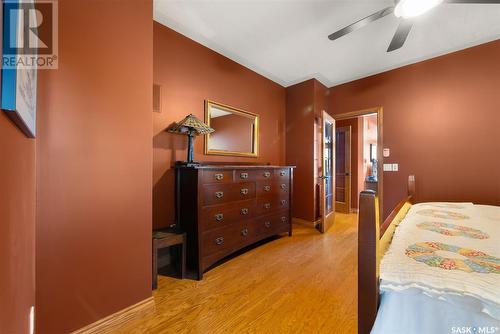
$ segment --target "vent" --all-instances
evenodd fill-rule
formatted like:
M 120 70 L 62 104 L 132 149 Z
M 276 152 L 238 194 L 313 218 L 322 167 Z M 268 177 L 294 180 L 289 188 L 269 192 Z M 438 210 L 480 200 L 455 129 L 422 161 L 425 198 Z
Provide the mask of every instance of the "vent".
M 161 113 L 161 85 L 155 84 L 153 84 L 153 112 Z

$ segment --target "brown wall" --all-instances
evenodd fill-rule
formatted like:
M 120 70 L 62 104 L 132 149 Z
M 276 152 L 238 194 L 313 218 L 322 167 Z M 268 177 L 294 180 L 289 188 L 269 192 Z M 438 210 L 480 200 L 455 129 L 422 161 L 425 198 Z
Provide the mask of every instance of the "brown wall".
M 295 165 L 294 180 L 293 217 L 311 221 L 315 221 L 315 193 L 314 166 L 314 126 L 315 112 L 314 103 L 315 89 L 314 80 L 309 80 L 286 88 L 286 163 L 290 165 Z
M 151 242 L 152 98 L 152 33 L 152 0 L 129 0 L 115 1 L 87 0 L 84 5 L 78 1 L 59 0 L 59 70 L 39 71 L 38 111 L 37 168 L 38 179 L 36 284 L 37 334 L 52 334 L 67 333 L 151 296 Z
M 252 162 L 280 164 L 285 162 L 285 136 L 284 132 L 285 110 L 285 89 L 277 84 L 156 22 L 154 26 L 154 83 L 162 85 L 162 113 L 154 113 L 153 199 L 153 220 L 155 228 L 165 227 L 174 222 L 174 171 L 171 167 L 176 161 L 186 159 L 187 137 L 168 133 L 164 131 L 172 122 L 178 121 L 190 113 L 204 120 L 204 100 L 208 99 L 259 114 L 260 118 L 260 152 L 258 158 L 244 158 L 203 155 L 203 137 L 196 138 L 194 159 L 200 161 Z
M 318 216 L 318 193 L 317 176 L 320 163 L 316 160 L 320 158 L 315 149 L 319 144 L 321 134 L 315 133 L 320 129 L 314 124 L 320 124 L 321 116 L 323 110 L 327 111 L 328 103 L 328 88 L 315 79 L 311 79 L 286 88 L 286 158 L 287 164 L 297 166 L 294 175 L 294 192 L 293 217 L 299 218 L 310 222 L 315 221 Z
M 0 110 L 0 333 L 10 334 L 29 333 L 29 315 L 30 309 L 35 303 L 35 145 L 35 141 L 27 138 L 8 118 L 4 113 Z
M 417 182 L 417 201 L 468 201 L 500 205 L 500 141 L 497 136 L 500 125 L 500 99 L 498 94 L 500 85 L 500 40 L 475 47 L 338 86 L 331 89 L 330 111 L 335 114 L 381 106 L 384 108 L 383 134 L 385 147 L 391 149 L 391 156 L 385 159 L 385 163 L 399 163 L 399 172 L 384 172 L 384 207 L 385 215 L 405 194 L 408 175 L 415 174 Z

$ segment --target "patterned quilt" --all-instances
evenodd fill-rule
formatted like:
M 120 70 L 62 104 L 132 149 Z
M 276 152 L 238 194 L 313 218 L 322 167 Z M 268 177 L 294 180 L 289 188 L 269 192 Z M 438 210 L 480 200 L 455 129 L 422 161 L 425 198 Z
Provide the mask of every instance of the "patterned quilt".
M 381 291 L 401 291 L 419 289 L 425 294 L 455 303 L 459 297 L 467 298 L 469 303 L 472 298 L 479 310 L 495 318 L 500 320 L 500 207 L 474 205 L 470 203 L 439 203 L 422 203 L 413 205 L 395 232 L 391 245 L 381 261 Z

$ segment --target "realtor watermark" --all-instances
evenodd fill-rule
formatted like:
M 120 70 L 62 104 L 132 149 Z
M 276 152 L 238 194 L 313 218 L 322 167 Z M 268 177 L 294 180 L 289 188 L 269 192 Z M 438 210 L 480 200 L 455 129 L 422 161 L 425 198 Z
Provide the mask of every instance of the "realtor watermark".
M 58 69 L 58 4 L 56 0 L 35 1 L 33 0 L 8 1 L 3 2 L 4 17 L 3 28 L 2 68 L 11 69 Z
M 455 334 L 492 334 L 497 333 L 499 332 L 499 328 L 494 326 L 458 326 L 454 327 L 451 327 L 451 329 L 450 333 Z

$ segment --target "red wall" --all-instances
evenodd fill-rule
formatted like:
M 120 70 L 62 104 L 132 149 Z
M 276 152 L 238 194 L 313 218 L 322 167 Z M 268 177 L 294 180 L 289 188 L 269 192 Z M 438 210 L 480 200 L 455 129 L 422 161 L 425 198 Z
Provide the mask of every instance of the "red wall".
M 285 110 L 285 89 L 277 84 L 160 24 L 154 22 L 154 82 L 162 86 L 162 113 L 154 113 L 153 168 L 153 220 L 155 228 L 165 227 L 174 222 L 174 171 L 172 167 L 176 160 L 186 160 L 187 137 L 169 133 L 164 131 L 172 122 L 179 121 L 188 114 L 191 113 L 204 120 L 204 100 L 208 99 L 259 114 L 260 118 L 260 142 L 258 158 L 244 158 L 204 155 L 203 137 L 198 137 L 195 141 L 194 159 L 200 161 L 252 162 L 280 164 L 285 162 L 285 136 L 284 132 Z
M 391 156 L 385 159 L 385 163 L 399 163 L 399 172 L 384 172 L 384 210 L 386 215 L 405 194 L 408 175 L 415 174 L 417 182 L 417 201 L 469 201 L 500 205 L 500 142 L 498 135 L 500 124 L 500 40 L 468 49 L 331 88 L 330 112 L 337 114 L 379 106 L 384 108 L 383 125 L 384 147 L 391 149 Z
M 286 88 L 286 163 L 290 165 L 296 165 L 296 170 L 294 171 L 293 212 L 293 217 L 299 218 L 309 221 L 315 221 L 315 189 L 314 168 L 314 124 L 315 110 L 314 106 L 315 94 L 315 80 L 309 80 Z
M 35 306 L 35 164 L 35 141 L 27 138 L 8 118 L 4 113 L 0 110 L 0 333 L 10 334 L 29 333 L 29 314 L 31 306 Z
M 68 333 L 151 296 L 151 287 L 152 117 L 153 50 L 152 37 L 152 0 L 124 0 L 118 1 L 86 0 L 84 5 L 81 1 L 59 0 L 59 70 L 39 71 L 37 156 L 38 200 L 37 210 L 36 279 L 37 334 Z
M 314 222 L 318 216 L 317 180 L 315 170 L 317 166 L 315 151 L 315 119 L 317 118 L 319 123 L 321 122 L 322 110 L 327 111 L 328 107 L 328 89 L 314 78 L 286 88 L 286 160 L 287 164 L 296 166 L 294 173 L 294 188 L 293 217 L 302 219 L 310 222 Z

